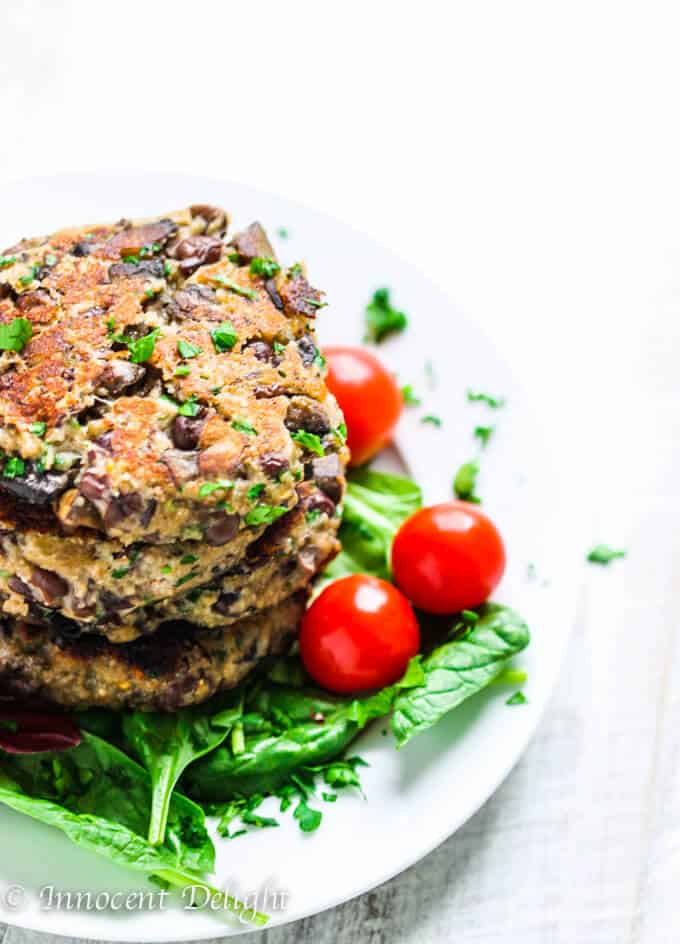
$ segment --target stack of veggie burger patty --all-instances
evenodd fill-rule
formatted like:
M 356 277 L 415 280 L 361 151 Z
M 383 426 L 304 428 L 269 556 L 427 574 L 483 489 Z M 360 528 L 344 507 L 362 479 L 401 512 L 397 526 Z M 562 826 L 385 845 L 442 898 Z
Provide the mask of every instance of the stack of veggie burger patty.
M 337 532 L 347 458 L 343 418 L 324 381 L 324 361 L 317 348 L 313 321 L 324 303 L 300 264 L 282 268 L 258 222 L 230 238 L 227 215 L 217 207 L 197 205 L 161 218 L 63 230 L 45 238 L 23 240 L 0 255 L 0 685 L 13 692 L 36 693 L 62 705 L 177 709 L 237 683 L 260 659 L 285 647 L 298 626 L 311 580 L 338 551 Z

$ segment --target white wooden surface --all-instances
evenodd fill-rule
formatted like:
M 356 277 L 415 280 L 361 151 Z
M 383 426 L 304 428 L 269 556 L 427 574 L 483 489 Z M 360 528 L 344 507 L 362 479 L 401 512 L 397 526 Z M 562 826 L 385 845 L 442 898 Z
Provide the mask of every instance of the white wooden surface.
M 5 2 L 0 8 L 0 173 L 5 179 L 32 173 L 110 168 L 186 170 L 235 178 L 326 209 L 389 243 L 447 285 L 458 304 L 486 325 L 554 416 L 554 435 L 567 438 L 580 460 L 573 498 L 587 513 L 583 549 L 603 540 L 629 548 L 629 558 L 605 571 L 584 565 L 574 636 L 559 689 L 536 739 L 508 781 L 467 826 L 419 865 L 379 890 L 299 925 L 253 936 L 253 944 L 475 941 L 486 944 L 670 944 L 680 941 L 677 895 L 680 861 L 680 643 L 678 624 L 680 552 L 680 405 L 677 362 L 680 351 L 680 149 L 677 131 L 677 19 L 672 3 L 419 3 L 207 2 Z M 37 944 L 36 935 L 0 927 L 0 944 Z

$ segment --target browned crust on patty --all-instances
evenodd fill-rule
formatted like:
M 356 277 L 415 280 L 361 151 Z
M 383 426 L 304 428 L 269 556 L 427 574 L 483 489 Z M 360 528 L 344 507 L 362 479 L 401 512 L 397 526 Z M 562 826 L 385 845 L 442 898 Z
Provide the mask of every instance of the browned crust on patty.
M 200 703 L 219 691 L 235 686 L 266 656 L 283 652 L 295 633 L 304 610 L 307 595 L 301 592 L 272 608 L 221 630 L 201 630 L 183 623 L 170 628 L 163 634 L 163 639 L 151 637 L 118 646 L 94 636 L 71 640 L 26 623 L 7 621 L 0 625 L 0 687 L 13 694 L 35 695 L 70 709 L 98 707 L 174 711 L 186 706 Z

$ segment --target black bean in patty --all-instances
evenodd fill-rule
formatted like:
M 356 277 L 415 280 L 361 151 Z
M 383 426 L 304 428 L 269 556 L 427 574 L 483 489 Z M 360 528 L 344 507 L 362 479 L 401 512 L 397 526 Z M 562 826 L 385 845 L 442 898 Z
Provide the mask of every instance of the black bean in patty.
M 174 444 L 179 450 L 195 450 L 198 445 L 201 432 L 206 421 L 205 416 L 199 415 L 195 417 L 191 417 L 180 415 L 175 418 L 172 428 L 172 436 Z
M 206 542 L 212 546 L 220 546 L 233 539 L 238 532 L 240 523 L 240 518 L 238 514 L 224 514 L 208 527 L 204 535 Z

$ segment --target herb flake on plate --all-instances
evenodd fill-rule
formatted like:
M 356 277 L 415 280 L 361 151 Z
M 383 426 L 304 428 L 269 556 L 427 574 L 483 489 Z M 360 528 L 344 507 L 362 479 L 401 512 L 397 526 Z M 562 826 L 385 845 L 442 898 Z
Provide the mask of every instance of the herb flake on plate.
M 394 308 L 390 301 L 390 291 L 386 288 L 379 288 L 374 294 L 371 301 L 367 306 L 365 311 L 366 327 L 366 339 L 375 343 L 380 343 L 390 335 L 403 332 L 408 324 L 408 319 L 405 313 Z
M 481 499 L 476 495 L 477 478 L 479 471 L 479 463 L 475 460 L 471 460 L 461 465 L 456 473 L 453 483 L 453 492 L 458 499 L 471 502 L 477 504 L 481 503 Z
M 613 561 L 617 559 L 622 559 L 626 557 L 626 550 L 615 549 L 605 544 L 600 544 L 593 548 L 587 555 L 587 561 L 593 563 L 604 566 L 608 565 Z

